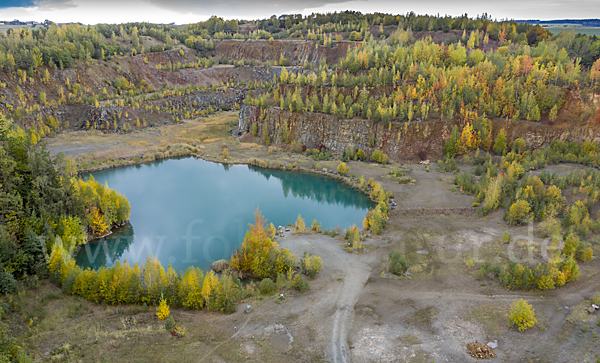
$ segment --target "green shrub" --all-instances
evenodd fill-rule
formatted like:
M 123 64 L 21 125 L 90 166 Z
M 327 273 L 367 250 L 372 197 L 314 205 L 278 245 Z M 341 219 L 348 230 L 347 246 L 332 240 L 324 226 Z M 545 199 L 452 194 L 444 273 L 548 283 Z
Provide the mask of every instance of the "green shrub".
M 460 170 L 454 157 L 449 157 L 445 156 L 442 162 L 439 162 L 439 166 L 437 169 L 438 172 L 442 172 L 445 173 L 449 172 L 455 174 L 459 174 Z
M 296 141 L 292 141 L 290 149 L 293 153 L 302 153 L 303 149 L 303 145 L 300 142 Z
M 322 265 L 322 260 L 321 258 L 317 256 L 313 256 L 311 260 L 311 268 L 309 269 L 308 274 L 311 279 L 314 279 L 317 273 L 321 271 Z
M 347 165 L 347 164 L 343 162 L 339 164 L 337 168 L 338 173 L 344 175 L 348 175 L 350 171 L 350 169 Z
M 475 180 L 474 176 L 467 172 L 463 172 L 455 177 L 454 184 L 455 184 L 460 187 L 460 190 L 467 193 L 471 194 L 475 194 L 477 192 L 478 188 L 476 184 L 475 185 Z
M 17 283 L 14 277 L 10 272 L 6 271 L 4 267 L 0 265 L 0 294 L 6 294 L 11 293 L 15 291 L 17 287 Z
M 356 158 L 361 161 L 365 161 L 367 159 L 367 155 L 364 151 L 363 149 L 359 149 L 356 153 Z
M 357 160 L 357 156 L 355 150 L 354 152 L 354 148 L 345 148 L 342 155 L 342 161 L 345 162 L 353 160 Z
M 177 326 L 176 322 L 172 316 L 170 316 L 166 319 L 165 324 L 165 328 L 167 331 L 171 331 Z
M 275 291 L 276 287 L 275 283 L 269 278 L 265 278 L 259 283 L 258 288 L 261 293 L 261 294 L 266 295 L 273 293 Z
M 388 160 L 388 156 L 382 151 L 378 149 L 372 153 L 370 160 L 373 162 L 375 162 L 383 164 L 387 164 Z
M 307 156 L 311 156 L 312 157 L 314 161 L 319 161 L 330 160 L 333 156 L 329 150 L 323 148 L 320 152 L 318 149 L 314 149 L 310 151 L 309 152 L 310 148 L 306 153 Z
M 449 139 L 445 142 L 444 147 L 444 154 L 448 157 L 452 158 L 458 154 L 457 146 L 457 142 L 459 137 L 458 127 L 454 126 L 452 133 Z
M 300 261 L 300 266 L 302 274 L 310 276 L 313 279 L 320 270 L 321 270 L 322 266 L 322 261 L 320 257 L 316 256 L 312 256 L 305 252 L 303 257 Z
M 356 31 L 352 31 L 350 35 L 349 36 L 349 40 L 354 41 L 358 41 L 362 40 L 363 36 L 362 33 Z
M 286 277 L 283 273 L 279 273 L 276 280 L 276 285 L 277 289 L 281 290 L 284 289 L 288 287 L 288 281 Z
M 404 256 L 394 251 L 392 251 L 389 255 L 389 266 L 390 272 L 396 275 L 400 276 L 404 274 L 405 274 L 408 269 L 408 266 L 406 260 Z
M 298 275 L 294 277 L 293 282 L 293 288 L 301 292 L 308 290 L 308 283 L 306 279 L 302 275 Z
M 401 170 L 397 170 L 399 171 L 390 171 L 389 174 L 395 177 L 396 177 L 400 178 L 405 176 L 407 174 Z
M 507 150 L 507 142 L 505 134 L 503 127 L 499 132 L 494 142 L 493 150 L 496 154 L 501 155 L 505 155 Z

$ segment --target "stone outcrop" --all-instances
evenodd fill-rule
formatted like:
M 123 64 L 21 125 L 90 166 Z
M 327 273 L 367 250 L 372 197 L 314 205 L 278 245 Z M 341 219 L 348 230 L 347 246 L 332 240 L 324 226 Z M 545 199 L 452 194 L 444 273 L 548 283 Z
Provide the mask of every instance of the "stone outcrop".
M 419 157 L 438 157 L 442 155 L 445 141 L 449 138 L 453 127 L 457 123 L 438 120 L 432 120 L 403 123 L 394 122 L 387 126 L 360 118 L 346 119 L 323 113 L 295 113 L 277 108 L 261 109 L 244 105 L 240 111 L 239 129 L 244 132 L 251 130 L 252 123 L 258 123 L 258 136 L 263 140 L 268 139 L 269 143 L 280 144 L 285 143 L 284 134 L 286 127 L 292 140 L 296 141 L 309 148 L 316 148 L 323 146 L 334 152 L 341 152 L 348 147 L 361 148 L 368 152 L 379 148 L 393 159 L 415 159 Z M 520 137 L 525 139 L 534 149 L 548 145 L 552 140 L 573 141 L 581 142 L 586 141 L 600 142 L 600 129 L 590 127 L 586 124 L 572 125 L 553 125 L 537 122 L 516 122 L 508 125 L 507 137 L 509 141 Z M 504 120 L 492 119 L 494 138 L 500 129 L 507 126 Z M 264 132 L 268 132 L 268 138 L 263 137 Z
M 453 125 L 441 122 L 431 121 L 404 123 L 393 123 L 389 126 L 358 118 L 345 119 L 332 115 L 320 113 L 294 113 L 276 108 L 262 110 L 249 106 L 243 106 L 240 112 L 240 130 L 249 129 L 252 123 L 259 122 L 259 136 L 268 131 L 270 143 L 279 144 L 284 143 L 284 131 L 286 126 L 289 131 L 292 139 L 309 148 L 317 148 L 323 146 L 334 152 L 340 152 L 349 147 L 360 148 L 369 151 L 380 149 L 393 158 L 416 157 L 420 151 L 435 153 L 443 149 L 444 140 L 449 136 Z M 413 142 L 419 140 L 418 144 Z
M 288 39 L 283 41 L 276 40 L 272 42 L 262 40 L 230 40 L 214 41 L 215 49 L 203 51 L 202 54 L 207 57 L 214 56 L 226 59 L 245 60 L 253 59 L 259 61 L 278 61 L 281 54 L 287 59 L 291 65 L 301 65 L 305 60 L 317 65 L 324 59 L 329 65 L 337 62 L 341 57 L 345 57 L 348 48 L 357 43 L 353 42 L 336 42 L 334 47 L 330 48 L 318 44 L 318 42 L 305 40 L 292 40 Z

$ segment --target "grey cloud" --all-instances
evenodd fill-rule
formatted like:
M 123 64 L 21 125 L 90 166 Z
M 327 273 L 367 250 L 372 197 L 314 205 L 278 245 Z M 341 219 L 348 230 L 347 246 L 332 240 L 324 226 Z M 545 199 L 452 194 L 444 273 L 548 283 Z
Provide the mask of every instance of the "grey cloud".
M 40 10 L 45 11 L 50 11 L 59 10 L 78 7 L 74 0 L 38 0 L 34 2 L 35 6 L 39 7 Z
M 276 2 L 267 0 L 202 0 L 198 1 L 190 0 L 147 0 L 147 2 L 162 8 L 183 13 L 192 13 L 205 15 L 234 16 L 249 18 L 258 16 L 264 18 L 266 13 L 271 14 L 281 14 L 299 12 L 305 9 L 319 7 L 331 4 L 347 2 L 349 0 L 280 0 Z

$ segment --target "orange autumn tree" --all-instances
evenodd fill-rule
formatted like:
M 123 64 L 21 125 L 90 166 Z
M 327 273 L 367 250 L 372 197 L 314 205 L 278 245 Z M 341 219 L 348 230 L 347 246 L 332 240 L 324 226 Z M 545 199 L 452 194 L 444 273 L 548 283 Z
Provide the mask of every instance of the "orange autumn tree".
M 296 265 L 297 256 L 292 254 L 288 249 L 280 249 L 277 243 L 272 240 L 266 227 L 266 220 L 257 209 L 255 213 L 255 223 L 251 224 L 240 247 L 231 258 L 231 264 L 234 268 L 243 273 L 252 276 L 262 278 L 271 277 L 275 277 L 280 273 L 284 273 Z

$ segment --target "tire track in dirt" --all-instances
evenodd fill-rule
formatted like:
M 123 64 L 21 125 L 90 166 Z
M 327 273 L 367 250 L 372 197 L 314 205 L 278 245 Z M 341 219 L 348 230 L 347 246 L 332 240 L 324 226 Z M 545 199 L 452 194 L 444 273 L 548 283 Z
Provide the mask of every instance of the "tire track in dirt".
M 242 326 L 241 325 L 240 329 L 231 336 L 225 340 L 221 342 L 216 346 L 209 352 L 202 357 L 198 362 L 199 363 L 203 362 L 224 344 L 230 340 L 237 337 L 246 326 L 250 320 L 251 316 L 249 315 Z
M 346 363 L 351 361 L 347 341 L 348 327 L 351 326 L 354 316 L 354 308 L 359 296 L 367 281 L 371 272 L 371 268 L 368 264 L 354 260 L 344 270 L 345 275 L 343 287 L 336 302 L 336 310 L 333 317 L 333 324 L 331 346 L 331 360 L 335 363 Z

